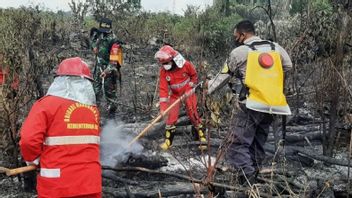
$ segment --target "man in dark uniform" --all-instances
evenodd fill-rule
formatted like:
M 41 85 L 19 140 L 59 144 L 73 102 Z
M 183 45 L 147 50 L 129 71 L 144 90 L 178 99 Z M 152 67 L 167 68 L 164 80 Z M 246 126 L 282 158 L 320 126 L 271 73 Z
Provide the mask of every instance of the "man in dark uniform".
M 284 115 L 290 115 L 291 113 L 283 93 L 283 85 L 284 73 L 292 68 L 292 63 L 290 58 L 286 51 L 278 44 L 270 41 L 263 40 L 255 35 L 254 25 L 249 20 L 245 20 L 238 23 L 235 27 L 234 34 L 235 40 L 238 46 L 231 52 L 222 72 L 213 79 L 208 82 L 208 95 L 224 85 L 231 79 L 235 80 L 241 88 L 237 96 L 239 101 L 239 109 L 233 120 L 231 129 L 232 139 L 226 154 L 226 160 L 231 167 L 239 172 L 240 175 L 239 180 L 241 183 L 254 182 L 260 166 L 265 156 L 264 146 L 269 132 L 269 127 L 273 120 L 273 114 Z M 273 102 L 265 103 L 272 100 Z M 268 97 L 263 99 L 264 96 Z

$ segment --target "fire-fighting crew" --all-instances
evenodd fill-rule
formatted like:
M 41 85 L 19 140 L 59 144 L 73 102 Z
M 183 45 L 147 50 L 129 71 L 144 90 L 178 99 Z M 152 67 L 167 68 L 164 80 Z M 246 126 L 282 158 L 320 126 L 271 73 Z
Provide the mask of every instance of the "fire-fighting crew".
M 238 23 L 235 27 L 234 35 L 235 41 L 238 46 L 233 50 L 224 66 L 223 71 L 214 78 L 208 82 L 208 93 L 210 94 L 228 82 L 233 76 L 238 81 L 237 85 L 241 85 L 239 90 L 233 85 L 232 87 L 239 97 L 239 109 L 232 124 L 231 133 L 231 143 L 226 154 L 226 159 L 228 163 L 233 169 L 238 170 L 240 175 L 239 180 L 241 184 L 246 184 L 247 179 L 251 182 L 255 182 L 259 168 L 265 156 L 264 145 L 268 135 L 270 125 L 273 121 L 273 114 L 286 115 L 291 114 L 290 110 L 283 92 L 284 80 L 284 73 L 292 68 L 292 62 L 287 52 L 278 44 L 267 40 L 263 40 L 255 35 L 255 29 L 253 23 L 247 20 Z
M 91 46 L 93 51 L 96 55 L 96 64 L 93 73 L 95 81 L 94 85 L 94 89 L 96 94 L 98 106 L 102 102 L 103 96 L 107 101 L 108 106 L 107 108 L 109 117 L 114 118 L 117 106 L 116 105 L 117 95 L 116 91 L 117 85 L 117 80 L 120 81 L 121 86 L 121 77 L 120 68 L 122 64 L 123 58 L 122 52 L 121 41 L 117 40 L 111 29 L 112 27 L 112 21 L 107 18 L 101 18 L 99 25 L 99 29 L 92 28 L 91 33 Z
M 35 102 L 21 129 L 20 149 L 23 157 L 27 164 L 34 164 L 41 167 L 37 177 L 37 187 L 38 197 L 83 197 L 88 198 L 101 197 L 102 188 L 101 169 L 101 165 L 99 159 L 99 143 L 100 141 L 99 112 L 96 106 L 96 100 L 92 83 L 93 78 L 87 64 L 78 57 L 64 59 L 58 67 L 54 81 L 48 89 L 47 95 Z
M 160 82 L 159 86 L 160 94 L 160 112 L 163 116 L 165 110 L 173 103 L 185 93 L 189 93 L 198 82 L 197 73 L 193 64 L 185 59 L 180 53 L 168 45 L 165 45 L 156 52 L 155 57 L 160 64 Z M 193 133 L 200 142 L 200 149 L 206 149 L 206 144 L 205 132 L 201 123 L 201 119 L 197 111 L 197 98 L 195 93 L 193 92 L 184 101 L 187 113 L 196 131 Z M 172 144 L 176 129 L 175 125 L 178 119 L 180 106 L 180 102 L 170 110 L 166 121 L 165 136 L 165 141 L 160 146 L 162 150 L 168 150 Z

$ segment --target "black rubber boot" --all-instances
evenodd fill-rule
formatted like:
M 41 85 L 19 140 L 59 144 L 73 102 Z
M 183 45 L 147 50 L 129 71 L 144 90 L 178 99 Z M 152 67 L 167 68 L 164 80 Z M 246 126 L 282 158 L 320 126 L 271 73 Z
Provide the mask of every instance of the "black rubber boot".
M 240 175 L 238 180 L 240 185 L 244 186 L 245 187 L 252 185 L 257 183 L 257 177 L 258 173 L 256 170 L 255 172 L 248 174 L 247 173 L 244 177 L 244 175 Z

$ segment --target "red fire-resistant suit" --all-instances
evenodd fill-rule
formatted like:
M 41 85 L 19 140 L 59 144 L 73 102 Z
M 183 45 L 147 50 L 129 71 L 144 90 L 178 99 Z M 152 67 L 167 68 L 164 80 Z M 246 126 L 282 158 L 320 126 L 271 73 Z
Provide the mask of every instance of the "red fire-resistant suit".
M 160 67 L 160 83 L 159 87 L 160 91 L 160 109 L 163 111 L 176 100 L 185 93 L 189 91 L 196 85 L 198 80 L 196 71 L 193 64 L 186 60 L 182 68 L 176 67 L 170 70 L 166 70 L 162 67 Z M 200 126 L 201 120 L 197 112 L 197 99 L 196 94 L 192 93 L 189 97 L 185 99 L 185 102 L 187 113 L 192 123 L 196 127 Z M 177 121 L 179 114 L 180 102 L 169 111 L 168 117 L 166 123 L 168 125 L 174 125 Z M 171 89 L 171 95 L 168 94 Z
M 37 185 L 38 197 L 49 197 L 53 198 L 62 197 L 101 197 L 102 186 L 101 171 L 101 166 L 99 160 L 99 134 L 100 130 L 99 125 L 99 113 L 96 106 L 87 105 L 64 98 L 49 95 L 44 97 L 35 103 L 22 127 L 21 134 L 20 147 L 23 158 L 27 161 L 33 161 L 40 157 L 40 172 L 37 177 Z

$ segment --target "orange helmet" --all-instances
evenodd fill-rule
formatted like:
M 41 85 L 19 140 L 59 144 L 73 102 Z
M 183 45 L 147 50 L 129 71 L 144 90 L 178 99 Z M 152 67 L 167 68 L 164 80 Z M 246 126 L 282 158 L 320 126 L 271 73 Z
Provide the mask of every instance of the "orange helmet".
M 159 63 L 166 63 L 171 61 L 175 57 L 179 54 L 179 53 L 170 46 L 168 45 L 164 45 L 166 46 L 161 47 L 157 53 L 156 51 L 155 58 L 156 59 L 157 59 Z
M 81 58 L 77 57 L 72 57 L 74 58 L 69 58 L 64 60 L 60 63 L 56 72 L 57 75 L 60 76 L 66 76 L 64 75 L 73 76 L 78 76 L 86 78 L 90 80 L 94 80 L 90 71 L 88 64 L 84 62 Z

